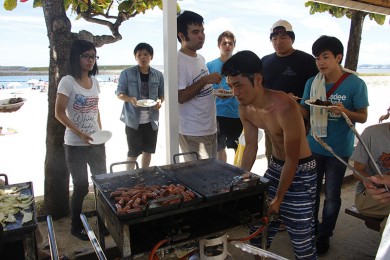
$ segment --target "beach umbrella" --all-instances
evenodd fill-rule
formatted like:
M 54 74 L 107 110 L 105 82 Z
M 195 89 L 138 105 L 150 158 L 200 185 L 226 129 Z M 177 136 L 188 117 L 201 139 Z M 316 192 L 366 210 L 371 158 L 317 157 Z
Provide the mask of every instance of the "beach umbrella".
M 10 88 L 14 88 L 23 86 L 22 85 L 22 84 L 18 82 L 10 82 L 10 84 L 9 82 L 7 86 Z

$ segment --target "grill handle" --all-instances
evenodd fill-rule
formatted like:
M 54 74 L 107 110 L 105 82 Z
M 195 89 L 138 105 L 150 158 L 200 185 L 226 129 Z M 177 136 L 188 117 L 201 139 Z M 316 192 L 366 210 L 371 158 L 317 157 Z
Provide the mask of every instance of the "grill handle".
M 8 182 L 8 178 L 6 174 L 2 173 L 0 173 L 0 176 L 3 177 L 4 177 L 4 184 L 6 185 L 10 184 Z
M 186 153 L 182 153 L 174 154 L 173 157 L 173 161 L 175 165 L 177 163 L 176 160 L 177 157 L 187 155 L 195 155 L 197 161 L 198 159 L 199 161 L 199 156 L 197 152 L 184 152 Z
M 260 183 L 260 178 L 256 179 L 244 179 L 240 177 L 242 176 L 236 176 L 232 182 L 229 191 L 229 197 L 233 195 L 232 194 L 234 190 L 235 187 L 241 185 L 247 185 L 246 191 L 250 192 L 252 190 L 256 188 Z
M 153 200 L 148 201 L 145 207 L 145 216 L 148 216 L 149 214 L 149 209 L 152 204 L 161 203 L 165 202 L 163 201 L 168 201 L 173 200 L 180 199 L 180 201 L 179 203 L 175 203 L 173 204 L 177 204 L 177 208 L 180 208 L 183 203 L 184 199 L 185 198 L 181 195 L 168 195 L 170 196 L 155 199 Z M 161 205 L 161 207 L 168 206 L 166 205 Z M 170 205 L 172 204 L 167 204 Z
M 139 165 L 137 161 L 124 161 L 120 162 L 112 163 L 110 166 L 110 173 L 111 173 L 115 172 L 113 171 L 113 167 L 117 165 L 128 164 L 134 163 L 135 164 L 135 168 L 138 169 L 139 169 Z

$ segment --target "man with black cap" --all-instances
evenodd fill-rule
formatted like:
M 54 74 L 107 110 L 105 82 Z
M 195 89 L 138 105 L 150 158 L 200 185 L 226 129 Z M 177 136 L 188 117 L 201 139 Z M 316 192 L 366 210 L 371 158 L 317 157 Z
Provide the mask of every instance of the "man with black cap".
M 245 132 L 245 139 L 246 145 L 243 154 L 241 167 L 250 172 L 255 160 L 258 147 L 258 128 L 268 130 L 268 134 L 273 146 L 272 155 L 265 176 L 270 180 L 269 195 L 270 200 L 268 215 L 279 214 L 281 218 L 272 220 L 269 225 L 267 246 L 269 247 L 277 231 L 281 221 L 285 223 L 292 242 L 295 255 L 297 259 L 317 259 L 314 231 L 314 220 L 313 215 L 315 206 L 316 184 L 316 163 L 311 153 L 306 137 L 304 125 L 298 104 L 287 94 L 281 91 L 271 90 L 263 86 L 262 63 L 259 57 L 251 51 L 242 51 L 237 53 L 225 62 L 222 69 L 222 74 L 227 77 L 226 82 L 232 89 L 234 96 L 238 99 L 240 116 Z M 258 241 L 250 241 L 257 244 Z
M 270 39 L 275 51 L 274 53 L 267 55 L 262 58 L 263 66 L 263 70 L 264 84 L 268 89 L 279 90 L 292 94 L 295 98 L 302 97 L 306 81 L 317 74 L 318 70 L 313 56 L 305 52 L 293 48 L 293 44 L 295 40 L 295 35 L 291 24 L 285 20 L 279 20 L 273 24 L 270 30 Z M 272 149 L 270 141 L 266 131 L 266 153 L 268 161 L 270 157 Z

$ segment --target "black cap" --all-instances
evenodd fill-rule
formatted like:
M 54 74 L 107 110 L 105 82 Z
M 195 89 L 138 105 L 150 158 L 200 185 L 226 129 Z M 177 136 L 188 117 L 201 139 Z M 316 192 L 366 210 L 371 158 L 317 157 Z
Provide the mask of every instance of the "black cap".
M 243 51 L 240 51 L 235 54 L 225 62 L 222 68 L 222 75 L 227 76 L 236 76 L 240 74 L 244 74 L 246 75 L 250 74 L 261 73 L 262 71 L 262 63 L 260 59 L 256 54 L 251 51 L 247 50 Z

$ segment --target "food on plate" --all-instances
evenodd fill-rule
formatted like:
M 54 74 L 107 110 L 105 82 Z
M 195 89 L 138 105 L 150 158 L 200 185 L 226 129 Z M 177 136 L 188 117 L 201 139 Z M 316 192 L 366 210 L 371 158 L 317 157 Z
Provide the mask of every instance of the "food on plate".
M 332 106 L 332 102 L 327 100 L 328 101 L 324 101 L 317 99 L 313 102 L 310 103 L 314 105 L 325 106 Z
M 214 89 L 214 95 L 218 96 L 216 97 L 221 96 L 233 96 L 233 92 L 230 90 L 222 89 L 223 88 L 219 89 Z
M 34 200 L 33 196 L 20 194 L 20 191 L 25 188 L 28 188 L 28 186 L 19 187 L 13 186 L 10 188 L 4 189 L 0 189 L 0 222 L 4 227 L 8 223 L 12 223 L 16 222 L 15 215 L 19 213 L 19 212 L 23 214 L 23 218 L 22 223 L 30 222 L 32 219 L 29 212 L 25 211 L 25 210 L 29 209 Z
M 192 200 L 196 197 L 194 193 L 181 184 L 157 185 L 147 185 L 139 184 L 129 188 L 122 187 L 115 190 L 110 193 L 110 197 L 115 200 L 116 204 L 115 205 L 118 215 L 121 215 L 143 210 L 143 208 L 147 205 L 149 201 L 154 200 L 162 205 L 167 205 L 171 204 L 180 203 L 181 200 L 186 201 Z
M 10 98 L 8 102 L 8 104 L 14 104 L 18 103 L 23 102 L 23 98 L 19 97 L 15 98 Z

